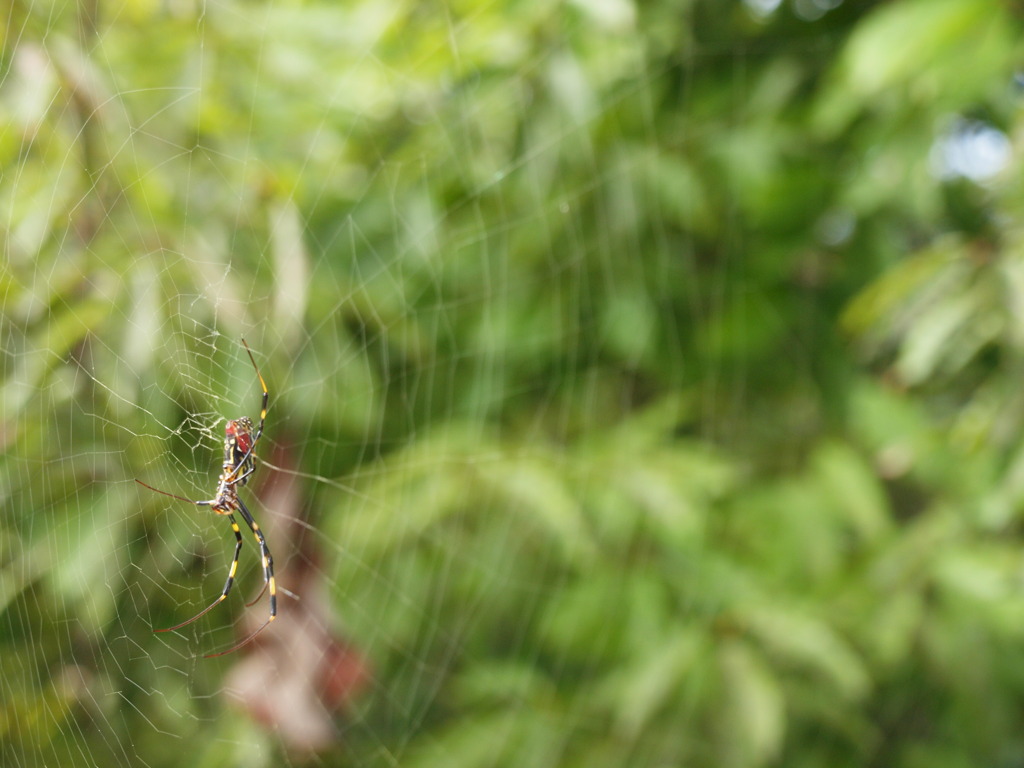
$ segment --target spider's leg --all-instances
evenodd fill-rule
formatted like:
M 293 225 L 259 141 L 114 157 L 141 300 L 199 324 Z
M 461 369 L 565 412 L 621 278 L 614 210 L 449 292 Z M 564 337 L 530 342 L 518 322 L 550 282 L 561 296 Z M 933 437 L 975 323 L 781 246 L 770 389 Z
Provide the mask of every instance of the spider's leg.
M 135 482 L 152 491 L 181 501 L 200 506 L 209 506 L 213 504 L 213 500 L 207 501 L 198 501 L 164 491 L 153 487 L 135 478 Z
M 243 337 L 241 341 L 246 350 L 255 370 L 261 386 L 262 391 L 262 395 L 260 419 L 259 425 L 248 449 L 236 465 L 236 467 L 244 465 L 253 454 L 257 443 L 263 434 L 268 407 L 269 399 L 269 391 L 251 351 L 251 350 Z M 253 471 L 253 467 L 242 477 L 246 476 Z M 231 482 L 231 484 L 238 483 L 239 478 Z
M 233 585 L 243 541 L 239 527 L 233 515 L 228 515 L 236 541 L 233 558 L 225 584 L 221 594 L 217 599 L 201 612 L 185 621 L 171 627 L 160 629 L 155 629 L 154 632 L 168 632 L 177 630 L 194 622 L 206 614 L 226 599 Z
M 276 617 L 277 612 L 276 593 L 276 586 L 273 568 L 273 560 L 262 531 L 240 498 L 236 498 L 238 511 L 256 538 L 260 547 L 264 571 L 265 585 L 269 590 L 270 598 L 270 611 L 269 618 L 257 629 L 241 641 L 224 651 L 207 655 L 206 659 L 225 655 L 233 652 L 247 645 L 269 625 Z
M 257 603 L 266 591 L 268 585 L 266 581 L 265 581 L 260 591 L 255 598 L 245 604 L 247 607 L 251 607 Z M 281 590 L 285 591 L 282 587 Z
M 190 624 L 202 617 L 226 598 L 233 585 L 243 541 L 239 527 L 233 515 L 228 514 L 228 518 L 231 524 L 236 540 L 233 558 L 225 585 L 220 596 L 211 604 L 198 614 L 187 620 L 171 627 L 152 630 L 159 633 L 174 631 Z M 139 480 L 135 481 L 141 485 L 160 494 L 199 506 L 215 506 L 217 500 L 206 500 L 196 501 L 157 489 Z
M 238 477 L 225 481 L 225 485 L 232 486 L 239 483 L 250 475 L 255 471 L 255 463 L 246 472 Z M 245 464 L 245 458 L 231 471 L 236 471 Z M 247 453 L 247 457 L 251 454 Z M 254 460 L 257 457 L 253 456 Z

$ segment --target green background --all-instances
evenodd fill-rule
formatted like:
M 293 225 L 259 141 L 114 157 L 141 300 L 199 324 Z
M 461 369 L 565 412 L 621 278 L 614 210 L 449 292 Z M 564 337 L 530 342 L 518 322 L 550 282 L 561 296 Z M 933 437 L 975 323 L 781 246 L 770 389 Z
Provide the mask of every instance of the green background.
M 13 0 L 0 13 L 0 233 L 3 237 L 0 414 L 0 761 L 5 766 L 358 766 L 947 767 L 1024 765 L 1024 442 L 1024 307 L 1022 5 L 1008 0 L 783 1 L 780 5 L 704 0 L 520 2 L 90 0 L 82 3 Z M 226 521 L 135 486 L 134 477 L 193 499 L 212 497 L 225 419 L 257 415 L 259 390 L 240 337 L 251 344 L 272 395 L 260 470 L 242 493 L 269 537 L 282 587 L 280 619 L 249 650 L 206 661 L 267 610 L 238 596 L 180 633 L 152 634 L 204 608 L 221 586 L 233 539 Z M 247 540 L 237 592 L 254 598 L 261 572 Z

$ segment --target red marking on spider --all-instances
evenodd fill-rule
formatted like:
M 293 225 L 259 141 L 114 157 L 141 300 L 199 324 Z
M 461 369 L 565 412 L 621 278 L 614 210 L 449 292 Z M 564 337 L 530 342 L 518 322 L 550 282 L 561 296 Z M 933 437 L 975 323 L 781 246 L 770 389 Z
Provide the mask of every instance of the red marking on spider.
M 252 434 L 246 425 L 241 424 L 236 420 L 232 420 L 227 422 L 225 429 L 225 433 L 227 437 L 235 439 L 238 449 L 244 453 L 249 452 L 252 445 Z

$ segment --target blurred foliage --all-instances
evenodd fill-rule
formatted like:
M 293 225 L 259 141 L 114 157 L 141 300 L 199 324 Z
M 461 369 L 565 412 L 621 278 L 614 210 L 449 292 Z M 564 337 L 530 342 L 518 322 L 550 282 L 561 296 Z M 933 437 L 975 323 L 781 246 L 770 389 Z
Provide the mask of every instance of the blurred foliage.
M 0 554 L 0 756 L 4 765 L 203 765 L 604 766 L 1015 766 L 1024 762 L 1024 577 L 1020 512 L 1024 496 L 1024 262 L 1020 4 L 1002 0 L 716 2 L 707 0 L 451 3 L 195 0 L 14 0 L 0 12 L 0 198 L 3 382 Z M 224 663 L 189 658 L 214 642 L 208 633 L 154 638 L 150 630 L 192 615 L 218 582 L 227 532 L 213 520 L 197 544 L 195 514 L 138 491 L 131 479 L 206 497 L 214 479 L 222 420 L 256 404 L 255 381 L 236 340 L 244 334 L 258 354 L 273 396 L 265 451 L 287 451 L 300 478 L 316 568 L 344 637 L 369 658 L 374 684 L 337 718 L 339 745 L 318 755 L 299 754 L 220 695 Z

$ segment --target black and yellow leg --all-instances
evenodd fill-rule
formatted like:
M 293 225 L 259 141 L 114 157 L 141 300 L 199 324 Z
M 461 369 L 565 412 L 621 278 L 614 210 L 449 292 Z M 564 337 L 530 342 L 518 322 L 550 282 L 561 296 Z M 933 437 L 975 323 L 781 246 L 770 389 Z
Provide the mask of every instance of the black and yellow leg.
M 239 526 L 233 516 L 228 515 L 236 541 L 233 558 L 225 584 L 221 594 L 217 599 L 201 612 L 187 620 L 169 628 L 153 630 L 157 632 L 168 632 L 177 630 L 194 622 L 203 616 L 226 599 L 234 583 L 243 542 Z M 200 506 L 209 505 L 193 502 Z
M 255 470 L 255 464 L 250 464 L 249 469 L 236 478 L 225 480 L 225 485 L 232 486 L 237 484 L 244 485 L 246 480 Z M 244 466 L 244 462 L 249 458 L 250 454 L 245 454 L 243 458 L 237 466 L 235 470 Z M 231 467 L 225 466 L 226 477 L 230 477 Z
M 256 539 L 260 549 L 264 574 L 265 586 L 269 592 L 270 609 L 269 618 L 258 628 L 244 639 L 225 651 L 206 655 L 207 658 L 217 657 L 231 653 L 248 644 L 276 618 L 277 610 L 277 592 L 273 567 L 273 560 L 262 531 L 242 501 L 239 497 L 236 501 L 238 511 Z
M 260 418 L 259 424 L 253 437 L 250 446 L 240 460 L 235 463 L 235 468 L 245 465 L 253 454 L 256 446 L 263 433 L 268 409 L 269 399 L 269 391 L 256 362 L 252 352 L 244 338 L 241 341 L 246 350 L 251 361 L 260 383 L 262 391 L 262 396 Z M 233 485 L 237 484 L 242 478 L 231 479 L 230 484 Z M 252 468 L 245 475 L 251 474 Z

